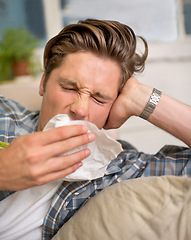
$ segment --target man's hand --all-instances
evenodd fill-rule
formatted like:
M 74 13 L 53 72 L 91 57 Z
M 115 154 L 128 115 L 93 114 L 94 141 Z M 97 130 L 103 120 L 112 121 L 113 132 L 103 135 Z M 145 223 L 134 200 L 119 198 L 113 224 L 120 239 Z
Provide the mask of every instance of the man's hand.
M 166 131 L 176 137 L 182 141 L 190 147 L 191 147 L 191 129 L 190 125 L 191 119 L 191 107 L 176 100 L 164 94 L 163 93 L 154 111 L 149 118 L 148 121 L 154 125 Z M 138 82 L 135 78 L 131 77 L 127 81 L 122 91 L 118 97 L 115 101 L 110 111 L 108 119 L 104 128 L 107 129 L 117 128 L 121 126 L 130 116 L 140 116 L 150 98 L 153 88 L 150 87 Z
M 115 101 L 110 111 L 109 117 L 104 128 L 107 129 L 117 128 L 121 126 L 128 118 L 134 115 L 135 116 L 139 116 L 143 110 L 145 105 L 148 100 L 147 97 L 145 101 L 145 95 L 146 93 L 149 98 L 149 95 L 152 90 L 151 88 L 150 91 L 147 87 L 141 84 L 134 77 L 130 77 L 127 81 L 121 92 L 118 97 Z M 146 92 L 149 91 L 149 94 Z
M 0 190 L 20 190 L 35 186 L 41 185 L 57 179 L 62 178 L 78 169 L 82 164 L 82 160 L 90 155 L 90 149 L 85 149 L 69 155 L 61 156 L 60 155 L 79 146 L 86 144 L 94 140 L 95 136 L 91 133 L 87 133 L 88 130 L 86 126 L 79 125 L 67 126 L 57 128 L 44 132 L 39 132 L 19 137 L 12 142 L 8 147 L 0 151 Z

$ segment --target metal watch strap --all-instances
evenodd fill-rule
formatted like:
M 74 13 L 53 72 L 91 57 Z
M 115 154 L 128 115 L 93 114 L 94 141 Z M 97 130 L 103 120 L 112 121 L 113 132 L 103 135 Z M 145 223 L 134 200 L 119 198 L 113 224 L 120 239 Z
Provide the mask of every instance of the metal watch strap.
M 154 111 L 156 107 L 161 96 L 162 92 L 158 90 L 155 88 L 154 88 L 149 100 L 140 116 L 142 118 L 146 120 L 147 120 Z

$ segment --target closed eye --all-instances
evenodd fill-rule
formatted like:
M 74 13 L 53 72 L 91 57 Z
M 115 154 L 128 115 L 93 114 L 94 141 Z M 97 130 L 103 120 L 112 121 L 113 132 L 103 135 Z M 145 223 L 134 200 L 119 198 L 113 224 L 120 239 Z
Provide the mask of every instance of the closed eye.
M 70 91 L 76 91 L 76 89 L 70 88 L 64 88 L 65 90 Z
M 61 85 L 62 89 L 64 89 L 66 91 L 76 91 L 76 89 L 74 88 L 64 87 L 66 86 Z
M 106 102 L 100 100 L 94 97 L 92 97 L 97 103 L 101 104 L 105 104 Z

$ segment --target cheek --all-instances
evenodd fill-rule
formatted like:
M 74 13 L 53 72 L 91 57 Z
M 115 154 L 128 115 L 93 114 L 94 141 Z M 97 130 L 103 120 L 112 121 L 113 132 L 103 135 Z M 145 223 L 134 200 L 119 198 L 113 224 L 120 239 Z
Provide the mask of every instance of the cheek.
M 54 109 L 58 109 L 63 110 L 63 108 L 67 106 L 69 103 L 70 105 L 72 101 L 73 103 L 73 98 L 75 98 L 71 95 L 73 94 L 68 94 L 61 91 L 56 91 L 52 94 L 49 94 L 48 100 L 49 106 L 50 106 L 52 111 L 54 111 Z
M 57 93 L 47 91 L 44 93 L 43 100 L 43 105 L 42 103 L 43 111 L 43 116 L 46 116 L 46 120 L 50 120 L 52 117 L 56 115 L 61 107 L 62 100 L 61 100 L 59 95 L 60 95 L 57 91 Z

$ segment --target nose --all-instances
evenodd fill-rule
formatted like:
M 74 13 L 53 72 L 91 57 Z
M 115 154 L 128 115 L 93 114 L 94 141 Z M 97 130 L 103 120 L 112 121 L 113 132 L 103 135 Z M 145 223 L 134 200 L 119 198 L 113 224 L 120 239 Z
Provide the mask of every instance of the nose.
M 88 96 L 81 96 L 79 95 L 75 97 L 74 101 L 71 105 L 70 109 L 72 116 L 75 120 L 87 120 L 88 115 L 89 111 L 89 101 Z

